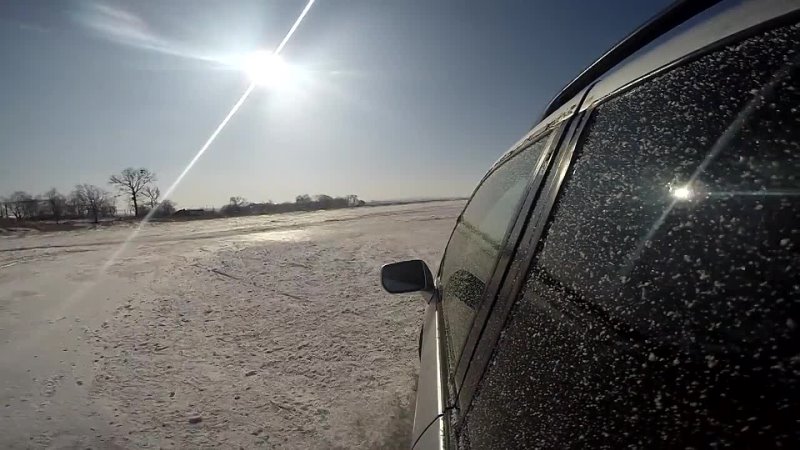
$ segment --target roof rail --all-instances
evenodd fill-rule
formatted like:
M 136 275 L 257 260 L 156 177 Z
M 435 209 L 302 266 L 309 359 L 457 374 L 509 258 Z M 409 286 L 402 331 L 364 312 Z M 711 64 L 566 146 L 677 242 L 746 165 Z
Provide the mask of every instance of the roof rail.
M 716 4 L 722 0 L 678 0 L 631 33 L 615 45 L 590 66 L 585 69 L 553 98 L 544 111 L 542 119 L 548 116 L 605 73 L 626 58 L 647 45 L 662 35 Z

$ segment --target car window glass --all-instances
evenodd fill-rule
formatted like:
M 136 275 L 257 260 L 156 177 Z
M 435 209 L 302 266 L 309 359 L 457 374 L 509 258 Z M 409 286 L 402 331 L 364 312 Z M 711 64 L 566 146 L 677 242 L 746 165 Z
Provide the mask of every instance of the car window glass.
M 554 447 L 625 447 L 796 446 L 796 422 L 800 419 L 798 346 L 800 239 L 800 26 L 794 25 L 759 35 L 705 56 L 640 85 L 598 107 L 589 121 L 556 205 L 549 230 L 533 265 L 521 298 L 517 301 L 467 418 L 468 437 L 475 448 Z
M 546 145 L 547 135 L 543 137 L 500 166 L 483 181 L 465 209 L 454 231 L 443 261 L 441 275 L 441 286 L 445 327 L 450 366 L 454 369 L 481 300 L 485 286 L 492 274 L 506 234 L 518 211 L 519 206 L 535 165 Z

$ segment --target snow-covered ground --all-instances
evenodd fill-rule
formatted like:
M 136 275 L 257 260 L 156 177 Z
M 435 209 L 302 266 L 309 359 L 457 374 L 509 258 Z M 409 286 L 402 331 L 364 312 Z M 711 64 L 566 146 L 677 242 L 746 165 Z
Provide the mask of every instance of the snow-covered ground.
M 380 264 L 415 257 L 423 258 L 435 269 L 463 201 L 432 203 L 147 225 L 133 242 L 120 251 L 133 226 L 0 238 L 0 448 L 340 448 L 377 447 L 393 440 L 404 446 L 411 417 L 406 411 L 415 383 L 417 339 L 424 306 L 418 296 L 391 296 L 380 290 Z

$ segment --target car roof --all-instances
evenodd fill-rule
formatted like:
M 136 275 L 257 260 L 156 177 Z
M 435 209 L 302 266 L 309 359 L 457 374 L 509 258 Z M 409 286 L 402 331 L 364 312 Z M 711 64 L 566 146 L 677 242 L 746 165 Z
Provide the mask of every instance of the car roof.
M 658 44 L 637 53 L 617 67 L 612 69 L 601 77 L 593 84 L 581 106 L 581 111 L 591 107 L 619 90 L 624 88 L 639 79 L 669 66 L 678 60 L 717 42 L 762 23 L 800 9 L 800 3 L 796 0 L 748 0 L 737 5 L 733 5 L 666 39 Z
M 511 146 L 491 167 L 486 176 L 520 149 L 526 141 L 532 141 L 541 131 L 567 119 L 577 112 L 578 107 L 583 111 L 641 78 L 659 71 L 685 56 L 749 28 L 800 9 L 800 2 L 796 0 L 745 0 L 732 6 L 730 1 L 721 3 L 721 11 L 712 11 L 712 15 L 691 26 L 672 34 L 670 29 L 664 34 L 665 38 L 635 53 L 596 79 L 537 123 L 520 139 Z

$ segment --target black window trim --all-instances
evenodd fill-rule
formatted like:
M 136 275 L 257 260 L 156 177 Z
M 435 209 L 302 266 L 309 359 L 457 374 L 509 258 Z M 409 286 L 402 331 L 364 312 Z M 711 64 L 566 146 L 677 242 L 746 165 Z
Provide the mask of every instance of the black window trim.
M 543 137 L 547 140 L 544 148 L 536 163 L 523 193 L 521 201 L 513 215 L 511 231 L 506 233 L 503 240 L 500 253 L 494 263 L 492 274 L 487 282 L 465 344 L 458 358 L 459 362 L 455 369 L 455 378 L 450 377 L 452 361 L 446 356 L 442 360 L 443 392 L 447 399 L 455 398 L 460 388 L 464 373 L 473 353 L 473 348 L 478 339 L 471 335 L 484 327 L 482 322 L 488 317 L 490 308 L 488 300 L 495 297 L 500 284 L 498 273 L 504 273 L 508 266 L 522 230 L 520 219 L 527 215 L 522 213 L 529 209 L 528 199 L 532 192 L 538 192 L 544 179 L 548 165 L 556 151 L 556 144 L 564 131 L 566 120 L 560 120 L 547 125 L 518 144 L 517 148 L 502 157 L 481 180 L 459 216 L 448 241 L 447 249 L 457 226 L 461 223 L 463 214 L 477 191 L 481 188 L 484 182 L 497 170 L 522 152 L 534 145 Z M 437 295 L 437 306 L 441 320 L 440 326 L 443 334 L 441 355 L 449 355 L 447 336 L 441 295 Z M 437 285 L 439 282 L 447 252 L 445 249 L 437 274 Z
M 462 383 L 457 402 L 458 407 L 463 413 L 456 416 L 456 422 L 449 424 L 458 432 L 463 424 L 479 384 L 485 373 L 513 306 L 526 282 L 531 263 L 540 250 L 541 238 L 552 221 L 552 214 L 568 171 L 572 165 L 576 149 L 585 139 L 585 127 L 597 107 L 641 84 L 666 72 L 682 66 L 729 45 L 782 26 L 787 26 L 800 21 L 800 10 L 795 10 L 720 39 L 702 48 L 689 53 L 622 86 L 602 98 L 592 100 L 585 106 L 579 103 L 577 116 L 562 145 L 557 150 L 556 160 L 552 168 L 554 179 L 550 180 L 549 170 L 542 189 L 541 200 L 530 213 L 531 218 L 516 249 L 516 256 L 511 262 L 505 277 L 510 283 L 504 281 L 478 341 L 475 346 L 469 366 Z M 584 95 L 591 94 L 591 86 Z
M 564 132 L 567 120 L 555 122 L 533 138 L 526 140 L 519 152 L 524 151 L 539 142 L 539 138 L 549 131 L 550 133 L 540 156 L 531 172 L 531 178 L 524 192 L 519 206 L 512 221 L 512 225 L 504 238 L 502 249 L 499 255 L 487 284 L 476 312 L 455 372 L 455 380 L 456 388 L 460 391 L 466 373 L 485 322 L 488 317 L 500 288 L 501 282 L 510 264 L 526 221 L 528 217 L 525 213 L 538 196 L 549 166 L 556 152 L 559 141 Z
M 516 148 L 511 151 L 507 152 L 497 161 L 491 167 L 478 183 L 469 196 L 465 205 L 457 217 L 455 226 L 454 226 L 448 239 L 438 267 L 435 281 L 438 283 L 441 277 L 443 264 L 447 255 L 447 249 L 449 248 L 456 226 L 461 223 L 464 213 L 471 203 L 476 193 L 483 185 L 490 176 L 505 164 L 538 140 L 538 138 L 549 131 L 553 130 L 556 123 L 549 125 L 536 132 L 517 144 Z
M 524 277 L 518 275 L 526 273 L 535 253 L 532 243 L 537 243 L 547 222 L 561 185 L 571 162 L 571 157 L 586 120 L 586 113 L 581 113 L 568 124 L 568 130 L 554 152 L 551 165 L 544 174 L 538 198 L 526 199 L 527 214 L 521 215 L 518 226 L 526 225 L 520 236 L 514 257 L 509 263 L 504 278 L 513 282 L 503 282 L 496 293 L 495 300 L 484 324 L 479 340 L 476 344 L 462 383 L 457 402 L 459 409 L 465 413 L 470 405 L 478 384 L 488 363 L 514 301 L 524 284 Z M 459 428 L 466 414 L 460 414 L 455 428 Z M 556 174 L 556 179 L 547 183 L 552 174 Z M 491 342 L 491 347 L 487 348 L 487 342 Z

